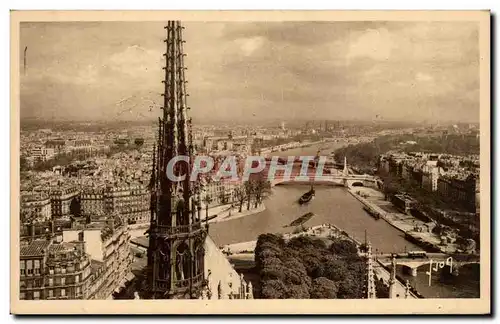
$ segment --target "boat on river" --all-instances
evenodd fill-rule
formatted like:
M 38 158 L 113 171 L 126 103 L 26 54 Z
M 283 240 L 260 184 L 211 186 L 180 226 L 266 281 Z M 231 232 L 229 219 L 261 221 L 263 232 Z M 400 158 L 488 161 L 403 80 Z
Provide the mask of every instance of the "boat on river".
M 380 220 L 380 214 L 377 212 L 366 206 L 363 206 L 363 209 L 371 216 L 378 220 L 379 218 Z
M 300 197 L 299 200 L 299 204 L 304 204 L 310 202 L 315 195 L 315 191 L 312 185 L 311 188 L 311 189 Z

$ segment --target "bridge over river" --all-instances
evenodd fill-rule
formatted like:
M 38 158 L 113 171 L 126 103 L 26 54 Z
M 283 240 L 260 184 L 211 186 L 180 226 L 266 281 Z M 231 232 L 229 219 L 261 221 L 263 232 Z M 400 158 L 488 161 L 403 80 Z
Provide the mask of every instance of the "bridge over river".
M 289 167 L 286 163 L 278 163 L 276 168 L 274 174 L 270 174 L 271 166 L 271 161 L 266 159 L 266 166 L 261 174 L 270 179 L 271 186 L 290 184 L 309 184 L 341 186 L 349 187 L 358 186 L 377 187 L 378 179 L 369 175 L 362 175 L 353 173 L 347 169 L 342 172 L 335 168 L 326 166 L 322 168 L 316 168 L 312 165 L 307 168 L 306 172 L 302 171 L 303 163 L 301 160 L 295 160 Z M 290 170 L 285 170 L 288 166 Z
M 468 264 L 480 264 L 480 259 L 479 255 L 465 254 L 456 254 L 450 255 L 442 253 L 427 253 L 425 257 L 421 258 L 409 257 L 400 257 L 396 256 L 395 258 L 396 265 L 402 266 L 404 271 L 414 277 L 416 277 L 418 273 L 418 268 L 425 265 L 429 265 L 430 268 L 441 269 L 445 267 L 449 268 L 451 273 L 455 268 L 457 270 L 461 267 Z M 394 254 L 374 254 L 374 258 L 381 264 L 385 266 L 391 266 Z

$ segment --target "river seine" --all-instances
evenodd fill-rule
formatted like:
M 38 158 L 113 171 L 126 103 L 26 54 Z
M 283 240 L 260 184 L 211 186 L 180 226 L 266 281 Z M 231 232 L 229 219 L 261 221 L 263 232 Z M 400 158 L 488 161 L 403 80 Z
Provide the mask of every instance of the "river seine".
M 404 234 L 383 220 L 376 220 L 364 211 L 361 203 L 342 187 L 316 186 L 316 197 L 307 205 L 298 205 L 298 198 L 309 189 L 307 185 L 285 185 L 272 188 L 272 194 L 265 202 L 266 210 L 260 213 L 224 222 L 215 223 L 210 225 L 210 235 L 219 246 L 233 243 L 256 240 L 261 233 L 289 233 L 295 228 L 286 226 L 301 216 L 309 212 L 315 213 L 304 225 L 308 227 L 324 224 L 334 224 L 359 241 L 364 242 L 366 232 L 366 238 L 372 245 L 374 252 L 385 253 L 410 251 L 423 249 L 404 238 Z M 428 284 L 428 277 L 425 273 L 429 266 L 420 267 L 417 277 L 412 277 L 403 273 L 401 267 L 398 267 L 398 274 L 409 281 L 422 295 L 428 298 L 477 298 L 479 294 L 478 268 L 464 268 L 459 276 L 446 283 L 441 280 L 439 273 L 434 274 L 431 285 Z M 329 155 L 331 151 L 345 144 L 343 143 L 332 143 L 274 153 L 272 154 L 284 156 L 313 155 L 320 149 L 322 155 Z

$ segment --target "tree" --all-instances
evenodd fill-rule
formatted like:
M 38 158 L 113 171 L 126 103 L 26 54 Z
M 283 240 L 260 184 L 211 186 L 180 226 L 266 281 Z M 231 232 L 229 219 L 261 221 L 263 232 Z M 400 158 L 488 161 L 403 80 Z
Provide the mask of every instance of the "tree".
M 212 197 L 208 194 L 207 194 L 203 197 L 203 201 L 205 205 L 206 209 L 206 219 L 208 219 L 208 214 L 209 204 L 213 201 Z
M 239 205 L 239 211 L 241 214 L 242 210 L 243 204 L 245 202 L 246 196 L 245 189 L 243 185 L 238 185 L 234 190 L 234 196 Z
M 254 182 L 249 180 L 244 183 L 244 189 L 245 195 L 247 202 L 247 210 L 251 209 L 250 208 L 252 194 L 254 193 Z
M 299 285 L 287 285 L 287 289 L 285 294 L 285 298 L 290 299 L 308 299 L 310 298 L 310 294 L 309 292 L 310 288 L 306 285 L 305 284 L 301 284 Z
M 358 282 L 353 276 L 347 275 L 345 279 L 340 282 L 338 293 L 338 298 L 343 299 L 359 299 L 363 298 L 364 286 L 362 282 Z
M 267 198 L 270 195 L 271 191 L 271 186 L 270 182 L 266 180 L 261 177 L 259 177 L 255 180 L 253 180 L 253 190 L 255 197 L 255 208 L 256 208 L 262 203 L 263 199 Z
M 323 276 L 335 282 L 338 282 L 344 280 L 348 273 L 348 267 L 345 261 L 344 260 L 336 259 L 330 259 L 332 260 L 328 260 L 322 268 L 322 276 Z
M 224 191 L 220 191 L 220 193 L 218 195 L 219 202 L 224 205 L 225 204 L 227 203 L 227 199 L 226 192 Z
M 352 241 L 343 239 L 341 240 L 335 240 L 330 247 L 330 250 L 335 254 L 337 254 L 343 256 L 351 255 L 353 254 L 357 254 L 357 248 L 355 244 Z
M 363 259 L 357 255 L 357 247 L 351 241 L 331 238 L 333 247 L 328 248 L 323 240 L 307 236 L 293 238 L 287 242 L 280 236 L 272 234 L 264 234 L 259 236 L 255 250 L 255 258 L 256 268 L 260 276 L 262 298 L 292 298 L 296 299 L 313 298 L 363 298 L 366 290 L 366 266 Z
M 134 144 L 138 147 L 141 147 L 144 143 L 144 139 L 142 138 L 137 138 L 134 140 Z
M 337 298 L 337 294 L 339 287 L 335 282 L 324 277 L 320 277 L 313 280 L 310 296 L 310 298 L 315 299 L 333 299 Z
M 264 299 L 284 299 L 286 295 L 286 291 L 287 291 L 285 284 L 280 280 L 269 280 L 262 283 L 261 296 Z

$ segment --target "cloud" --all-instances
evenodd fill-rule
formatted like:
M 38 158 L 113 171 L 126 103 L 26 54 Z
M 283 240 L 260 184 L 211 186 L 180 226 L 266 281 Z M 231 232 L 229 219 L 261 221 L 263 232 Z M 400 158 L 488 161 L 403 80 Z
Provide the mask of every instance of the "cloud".
M 380 29 L 370 29 L 361 33 L 354 41 L 349 43 L 349 49 L 347 54 L 347 58 L 350 59 L 358 57 L 365 57 L 377 60 L 388 60 L 391 55 L 392 49 L 394 46 L 392 38 L 389 32 L 385 27 Z
M 419 72 L 418 72 L 415 77 L 416 81 L 423 82 L 432 82 L 434 79 L 431 75 Z
M 261 118 L 300 118 L 310 116 L 326 119 L 361 118 L 371 119 L 375 114 L 387 119 L 410 118 L 414 120 L 459 118 L 475 121 L 479 115 L 479 79 L 478 24 L 469 22 L 192 22 L 185 22 L 185 44 L 189 102 L 195 119 L 234 119 L 247 120 L 255 114 Z M 149 104 L 143 97 L 161 102 L 165 44 L 163 27 L 160 23 L 128 22 L 69 23 L 34 23 L 21 25 L 21 48 L 28 46 L 28 73 L 21 76 L 21 115 L 62 116 L 76 118 L 116 118 L 118 100 L 132 96 L 122 106 L 131 107 L 141 113 L 147 113 Z
M 264 44 L 265 40 L 263 37 L 253 37 L 251 38 L 247 38 L 239 39 L 235 41 L 240 47 L 241 50 L 245 56 L 250 56 Z
M 156 51 L 147 49 L 137 45 L 127 46 L 126 50 L 110 55 L 107 66 L 119 72 L 139 78 L 144 77 L 147 73 L 147 71 L 151 71 L 158 68 L 163 62 L 162 54 Z

